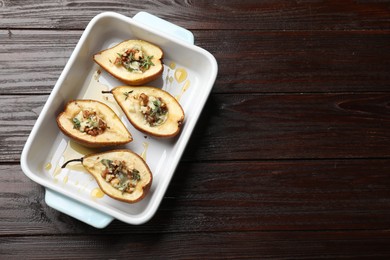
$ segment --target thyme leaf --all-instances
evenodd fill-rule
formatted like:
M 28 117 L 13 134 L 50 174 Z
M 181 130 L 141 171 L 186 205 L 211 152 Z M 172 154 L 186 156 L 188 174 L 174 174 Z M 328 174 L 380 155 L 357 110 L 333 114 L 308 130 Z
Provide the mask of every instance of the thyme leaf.
M 129 93 L 130 95 L 133 91 L 133 90 L 126 92 L 124 92 L 122 93 L 126 96 L 125 100 L 127 100 L 129 96 Z
M 112 166 L 112 162 L 114 161 L 107 159 L 103 159 L 102 158 L 101 163 L 108 168 L 111 168 Z
M 132 179 L 137 180 L 135 181 L 140 181 L 141 178 L 138 170 L 134 169 L 132 171 Z
M 141 60 L 141 62 L 140 67 L 144 69 L 142 70 L 145 71 L 149 69 L 151 67 L 149 66 L 154 66 L 154 63 L 150 60 L 154 57 L 152 56 L 146 56 L 145 58 Z
M 74 129 L 80 129 L 81 125 L 81 124 L 80 120 L 75 117 L 72 119 L 72 120 L 74 127 Z

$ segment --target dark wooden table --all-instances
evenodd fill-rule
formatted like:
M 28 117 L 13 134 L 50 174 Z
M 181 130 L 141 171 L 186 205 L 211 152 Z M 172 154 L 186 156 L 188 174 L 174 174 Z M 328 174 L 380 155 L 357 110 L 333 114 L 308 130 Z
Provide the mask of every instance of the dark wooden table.
M 105 1 L 101 0 L 37 1 L 0 0 L 0 259 L 63 258 L 123 259 L 134 258 L 341 258 L 358 257 L 369 258 L 390 257 L 390 1 L 286 1 L 280 0 L 258 1 Z M 95 15 L 104 11 L 114 11 L 130 17 L 143 10 L 193 31 L 195 44 L 211 52 L 219 63 L 219 73 L 211 94 L 168 190 L 156 215 L 145 225 L 133 226 L 115 220 L 105 229 L 96 229 L 48 207 L 44 201 L 44 188 L 27 178 L 20 168 L 20 153 L 39 113 L 87 24 Z

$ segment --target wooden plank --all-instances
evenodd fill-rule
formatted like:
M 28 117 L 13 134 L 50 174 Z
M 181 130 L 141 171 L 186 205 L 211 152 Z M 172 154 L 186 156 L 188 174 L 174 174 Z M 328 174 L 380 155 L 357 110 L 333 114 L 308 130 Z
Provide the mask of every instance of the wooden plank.
M 390 31 L 314 32 L 270 32 L 248 31 L 213 31 L 214 37 L 210 37 L 210 31 L 195 31 L 196 44 L 212 53 L 216 57 L 219 67 L 219 72 L 217 80 L 213 89 L 213 93 L 244 93 L 260 92 L 264 93 L 289 92 L 342 92 L 389 91 L 390 75 Z M 82 31 L 49 31 L 1 30 L 0 35 L 0 94 L 35 93 L 50 93 L 81 35 Z
M 183 157 L 185 161 L 284 159 L 341 158 L 389 158 L 390 154 L 390 121 L 389 106 L 390 94 L 386 93 L 365 94 L 304 94 L 276 95 L 249 94 L 245 95 L 227 94 L 212 95 L 209 99 L 191 138 Z M 0 96 L 1 105 L 0 110 L 0 161 L 17 162 L 28 135 L 47 98 L 47 95 L 35 96 Z
M 388 229 L 390 222 L 390 180 L 388 176 L 390 168 L 390 159 L 384 160 L 347 160 L 277 161 L 188 163 L 180 163 L 160 207 L 152 220 L 142 226 L 134 226 L 115 221 L 103 230 L 97 230 L 47 206 L 44 201 L 44 189 L 27 178 L 22 172 L 19 165 L 0 165 L 0 236 L 55 234 L 121 234 L 221 232 L 255 231 L 288 230 L 292 231 L 329 230 L 375 230 Z
M 105 11 L 113 11 L 132 17 L 138 12 L 145 9 L 149 12 L 178 25 L 190 29 L 227 29 L 290 30 L 328 30 L 369 29 L 390 29 L 390 22 L 389 3 L 385 1 L 339 1 L 335 0 L 329 1 L 295 1 L 273 0 L 260 2 L 255 0 L 235 1 L 224 1 L 222 5 L 220 1 L 132 1 L 122 0 L 111 2 L 100 0 L 88 1 L 75 0 L 71 1 L 17 1 L 2 1 L 0 12 L 1 28 L 28 28 L 83 29 L 94 16 Z
M 27 31 L 21 30 L 9 31 L 1 30 L 0 35 L 0 94 L 21 93 L 50 93 L 77 43 L 81 35 L 81 31 L 66 31 L 66 33 L 53 31 Z
M 1 103 L 0 114 L 0 148 L 2 156 L 0 156 L 2 162 L 11 161 L 18 162 L 20 159 L 20 155 L 27 139 L 39 115 L 48 96 L 0 96 Z
M 390 123 L 389 105 L 390 95 L 386 93 L 380 94 L 311 94 L 259 95 L 253 94 L 215 95 L 211 96 L 200 119 L 195 132 L 186 150 L 185 159 L 213 160 L 256 159 L 349 158 L 377 157 L 386 158 L 390 157 L 390 134 L 388 130 Z
M 372 91 L 389 91 L 390 71 L 390 31 L 367 32 L 363 31 L 341 32 L 279 32 L 243 31 L 223 31 L 216 33 L 217 37 L 211 39 L 207 34 L 200 33 L 196 35 L 200 46 L 212 52 L 218 61 L 219 69 L 218 78 L 213 91 L 220 93 L 263 92 L 261 93 L 278 92 L 288 93 L 295 92 L 349 92 Z
M 135 258 L 150 259 L 158 258 L 171 259 L 276 259 L 307 258 L 316 259 L 356 258 L 385 259 L 390 257 L 389 245 L 390 241 L 388 232 L 374 231 L 342 232 L 339 232 L 243 232 L 213 233 L 157 234 L 153 236 L 140 234 L 96 236 L 40 236 L 38 240 L 27 236 L 19 237 L 10 237 L 0 238 L 0 250 L 6 259 L 19 259 L 14 256 L 27 255 L 33 259 L 58 258 L 88 258 L 119 259 L 126 258 L 130 255 Z

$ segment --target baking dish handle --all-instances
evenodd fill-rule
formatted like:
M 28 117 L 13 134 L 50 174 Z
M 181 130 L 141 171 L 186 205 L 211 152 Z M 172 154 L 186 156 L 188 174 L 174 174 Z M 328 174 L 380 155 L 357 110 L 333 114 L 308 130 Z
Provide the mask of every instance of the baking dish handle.
M 167 21 L 146 12 L 141 11 L 134 16 L 133 19 L 148 26 L 152 27 L 158 30 L 168 34 L 176 38 L 178 38 L 187 42 L 187 43 L 194 44 L 194 35 L 188 30 Z
M 100 211 L 94 209 L 84 204 L 78 202 L 68 197 L 66 197 L 50 189 L 46 188 L 45 199 L 46 204 L 51 207 L 59 211 L 75 218 L 79 220 L 97 228 L 103 228 L 107 226 L 114 218 Z

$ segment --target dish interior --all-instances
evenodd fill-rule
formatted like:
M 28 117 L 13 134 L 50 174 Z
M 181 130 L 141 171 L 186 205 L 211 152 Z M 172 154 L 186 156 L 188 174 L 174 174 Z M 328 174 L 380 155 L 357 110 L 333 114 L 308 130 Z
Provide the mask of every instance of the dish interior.
M 71 57 L 41 113 L 32 133 L 30 145 L 26 151 L 27 165 L 28 170 L 27 175 L 35 181 L 45 186 L 68 196 L 106 213 L 125 222 L 134 223 L 145 221 L 152 216 L 163 196 L 178 163 L 213 84 L 216 73 L 208 53 L 201 49 L 167 37 L 150 28 L 146 28 L 132 20 L 113 16 L 104 16 L 89 25 Z M 101 90 L 108 90 L 114 87 L 124 85 L 95 64 L 92 58 L 93 54 L 113 46 L 126 39 L 142 39 L 160 46 L 164 52 L 164 71 L 162 77 L 146 85 L 162 88 L 167 91 L 178 99 L 185 113 L 185 120 L 180 135 L 170 139 L 161 139 L 152 137 L 137 130 L 131 125 L 111 95 L 107 94 L 101 94 Z M 153 173 L 153 184 L 147 196 L 140 202 L 133 204 L 124 203 L 113 199 L 102 193 L 94 179 L 82 167 L 76 163 L 64 169 L 59 169 L 63 162 L 69 159 L 79 158 L 86 154 L 109 150 L 116 148 L 127 148 L 132 150 L 143 157 Z M 118 115 L 133 136 L 133 141 L 129 144 L 114 148 L 94 149 L 86 148 L 71 141 L 59 131 L 56 121 L 56 116 L 63 110 L 66 103 L 73 99 L 95 99 L 103 102 L 112 108 Z

